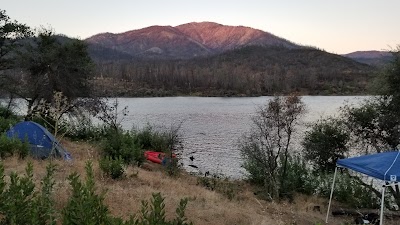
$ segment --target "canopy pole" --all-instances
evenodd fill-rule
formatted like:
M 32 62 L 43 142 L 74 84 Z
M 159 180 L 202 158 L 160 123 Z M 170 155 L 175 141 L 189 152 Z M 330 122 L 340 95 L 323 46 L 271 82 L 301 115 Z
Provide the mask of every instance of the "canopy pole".
M 338 168 L 336 165 L 335 169 L 333 181 L 331 188 L 330 198 L 329 201 L 328 208 L 326 216 L 326 221 L 324 222 L 328 223 L 328 219 L 331 205 L 331 203 L 333 195 L 334 188 L 337 172 L 337 168 Z
M 383 216 L 384 202 L 384 198 L 386 186 L 386 185 L 387 184 L 383 185 L 382 190 L 381 204 L 380 215 L 380 223 L 378 224 L 383 225 Z

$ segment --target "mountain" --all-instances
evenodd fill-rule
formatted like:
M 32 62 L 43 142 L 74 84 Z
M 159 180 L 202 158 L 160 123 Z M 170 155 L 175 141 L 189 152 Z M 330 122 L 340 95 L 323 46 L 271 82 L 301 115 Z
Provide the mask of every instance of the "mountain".
M 313 95 L 324 95 L 365 94 L 367 84 L 377 68 L 351 59 L 363 56 L 358 54 L 344 56 L 333 54 L 313 48 L 301 46 L 267 32 L 243 26 L 227 26 L 210 22 L 201 23 L 189 23 L 176 26 L 152 26 L 117 34 L 105 33 L 95 35 L 85 40 L 89 47 L 89 52 L 96 63 L 97 77 L 93 81 L 102 96 L 159 96 L 182 95 L 217 96 L 252 96 L 282 94 L 294 92 Z
M 298 48 L 301 47 L 267 32 L 247 27 L 239 26 L 227 26 L 210 22 L 203 22 L 199 23 L 188 23 L 174 27 L 170 26 L 152 26 L 141 29 L 128 31 L 120 34 L 106 33 L 97 34 L 84 40 L 89 44 L 89 50 L 92 56 L 97 59 L 103 59 L 107 57 L 107 52 L 111 52 L 117 59 L 134 58 L 176 59 L 187 59 L 200 56 L 208 56 L 234 49 L 246 46 L 256 45 L 263 46 L 282 46 L 290 48 Z
M 358 62 L 370 65 L 379 67 L 383 66 L 388 63 L 392 59 L 392 55 L 390 52 L 386 51 L 376 51 L 372 50 L 374 51 L 358 51 L 342 55 L 344 56 L 352 59 Z
M 97 62 L 97 74 L 102 74 L 104 79 L 97 79 L 96 81 L 100 88 L 102 96 L 166 96 L 187 95 L 210 96 L 258 96 L 263 95 L 286 94 L 296 92 L 306 95 L 343 95 L 366 94 L 366 85 L 374 73 L 375 68 L 342 56 L 311 48 L 288 48 L 280 46 L 247 46 L 211 56 L 188 59 L 151 60 L 115 61 Z

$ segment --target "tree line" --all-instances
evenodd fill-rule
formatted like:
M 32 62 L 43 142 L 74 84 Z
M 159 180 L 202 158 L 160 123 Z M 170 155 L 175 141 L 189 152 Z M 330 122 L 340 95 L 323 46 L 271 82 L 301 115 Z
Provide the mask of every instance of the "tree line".
M 368 81 L 374 74 L 374 68 L 337 55 L 332 54 L 316 49 L 307 48 L 301 49 L 290 49 L 278 46 L 267 47 L 255 46 L 249 46 L 210 57 L 198 58 L 186 60 L 153 60 L 149 59 L 117 60 L 96 60 L 96 70 L 95 75 L 97 79 L 96 83 L 100 86 L 109 87 L 109 95 L 141 96 L 146 95 L 174 95 L 178 94 L 208 96 L 258 96 L 263 95 L 286 94 L 293 92 L 298 92 L 304 94 L 336 94 L 340 95 L 353 94 L 365 94 Z M 117 86 L 124 86 L 124 90 L 112 89 L 113 84 Z

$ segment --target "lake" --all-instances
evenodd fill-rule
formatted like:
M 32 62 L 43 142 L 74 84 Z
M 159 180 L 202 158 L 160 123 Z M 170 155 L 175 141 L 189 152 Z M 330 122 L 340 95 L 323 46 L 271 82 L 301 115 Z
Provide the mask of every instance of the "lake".
M 151 98 L 118 98 L 120 108 L 127 106 L 129 111 L 127 115 L 121 118 L 123 129 L 142 128 L 148 124 L 157 127 L 170 127 L 182 123 L 180 131 L 183 139 L 184 150 L 181 156 L 181 160 L 184 168 L 190 172 L 198 173 L 204 173 L 208 171 L 211 173 L 216 173 L 233 178 L 241 178 L 245 173 L 244 169 L 240 167 L 242 163 L 238 146 L 238 140 L 250 130 L 252 122 L 251 118 L 256 112 L 259 107 L 266 104 L 272 97 L 265 96 L 261 97 L 242 97 L 238 98 L 210 97 L 173 97 Z M 305 124 L 312 123 L 323 117 L 334 115 L 338 113 L 338 109 L 345 104 L 357 104 L 368 97 L 364 96 L 304 96 L 302 99 L 306 106 L 307 111 L 298 130 L 300 131 L 296 136 L 297 147 L 306 127 Z M 191 164 L 197 166 L 198 170 L 187 165 Z M 195 157 L 193 161 L 188 158 L 191 156 Z

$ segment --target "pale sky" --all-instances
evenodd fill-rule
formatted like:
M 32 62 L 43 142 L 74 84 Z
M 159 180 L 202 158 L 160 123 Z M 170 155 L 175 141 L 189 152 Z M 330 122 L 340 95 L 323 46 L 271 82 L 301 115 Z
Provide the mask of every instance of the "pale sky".
M 16 20 L 34 28 L 42 26 L 52 28 L 58 33 L 73 37 L 84 39 L 98 33 L 107 32 L 117 33 L 144 28 L 153 25 L 167 25 L 176 26 L 184 23 L 209 21 L 227 25 L 240 25 L 254 28 L 269 32 L 298 44 L 314 46 L 333 53 L 342 54 L 355 51 L 376 50 L 388 50 L 396 48 L 400 43 L 400 0 L 240 0 L 144 0 L 138 1 L 128 0 L 10 0 L 1 0 L 0 9 L 6 10 L 7 15 Z

